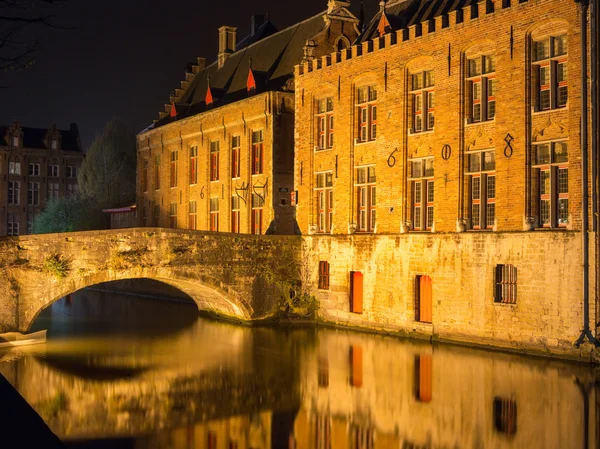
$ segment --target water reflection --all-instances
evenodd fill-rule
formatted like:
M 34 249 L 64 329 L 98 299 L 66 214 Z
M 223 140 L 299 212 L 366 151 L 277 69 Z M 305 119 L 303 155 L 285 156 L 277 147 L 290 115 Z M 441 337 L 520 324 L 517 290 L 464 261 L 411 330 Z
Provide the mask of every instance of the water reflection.
M 87 291 L 75 296 L 70 305 L 60 301 L 47 314 L 52 316 L 49 343 L 0 354 L 0 370 L 70 448 L 99 447 L 149 449 L 202 449 L 294 449 L 541 448 L 598 448 L 597 424 L 600 406 L 595 389 L 581 393 L 596 381 L 592 367 L 467 349 L 336 330 L 247 328 L 195 318 L 194 310 L 164 303 Z

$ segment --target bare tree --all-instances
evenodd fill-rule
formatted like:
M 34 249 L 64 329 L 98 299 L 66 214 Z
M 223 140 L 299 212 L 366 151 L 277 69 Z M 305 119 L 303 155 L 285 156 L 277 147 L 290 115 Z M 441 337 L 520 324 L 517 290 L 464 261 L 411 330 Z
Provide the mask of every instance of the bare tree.
M 27 68 L 34 63 L 33 54 L 38 47 L 39 42 L 33 35 L 33 27 L 65 28 L 54 23 L 54 17 L 50 12 L 56 4 L 63 3 L 69 0 L 0 0 L 0 70 L 6 71 Z

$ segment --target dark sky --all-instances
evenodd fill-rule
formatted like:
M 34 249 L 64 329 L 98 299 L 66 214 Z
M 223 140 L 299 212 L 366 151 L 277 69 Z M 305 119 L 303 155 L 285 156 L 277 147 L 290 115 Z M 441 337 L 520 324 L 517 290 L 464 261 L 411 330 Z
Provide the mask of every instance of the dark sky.
M 74 29 L 49 29 L 44 27 L 30 28 L 27 37 L 36 36 L 41 44 L 35 55 L 36 65 L 23 71 L 0 73 L 0 85 L 8 87 L 1 90 L 0 124 L 9 124 L 18 119 L 22 126 L 49 127 L 54 123 L 64 130 L 72 121 L 79 124 L 84 147 L 89 145 L 98 131 L 113 117 L 123 120 L 138 132 L 150 124 L 168 100 L 169 93 L 183 81 L 185 65 L 201 55 L 211 62 L 216 58 L 218 28 L 223 25 L 238 26 L 238 41 L 249 33 L 251 15 L 269 11 L 272 23 L 280 29 L 326 10 L 327 0 L 258 0 L 254 2 L 235 0 L 221 1 L 191 0 L 71 0 L 52 9 L 55 23 Z M 378 0 L 364 0 L 368 19 L 378 7 Z M 352 0 L 352 10 L 358 16 L 360 0 Z

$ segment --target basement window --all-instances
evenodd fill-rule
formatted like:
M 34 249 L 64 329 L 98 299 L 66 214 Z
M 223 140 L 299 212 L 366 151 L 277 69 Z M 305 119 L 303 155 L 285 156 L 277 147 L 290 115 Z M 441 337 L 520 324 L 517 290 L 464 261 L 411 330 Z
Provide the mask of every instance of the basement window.
M 517 297 L 517 269 L 514 265 L 506 264 L 496 264 L 495 281 L 495 294 L 494 303 L 515 304 Z

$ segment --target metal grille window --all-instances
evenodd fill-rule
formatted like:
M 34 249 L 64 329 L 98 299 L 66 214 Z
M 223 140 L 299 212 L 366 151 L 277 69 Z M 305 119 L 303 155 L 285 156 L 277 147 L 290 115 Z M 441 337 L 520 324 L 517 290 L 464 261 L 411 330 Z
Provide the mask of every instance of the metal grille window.
M 252 132 L 252 174 L 254 175 L 263 173 L 263 130 Z
M 236 195 L 231 196 L 231 232 L 236 233 L 240 233 L 240 198 Z
M 188 225 L 189 229 L 194 230 L 198 229 L 197 228 L 197 205 L 196 201 L 190 201 L 189 204 L 189 221 Z
M 193 185 L 197 184 L 198 174 L 197 167 L 198 169 L 198 146 L 191 146 L 189 152 L 189 185 Z
M 567 37 L 565 33 L 560 35 L 550 36 L 533 42 L 533 53 L 534 65 L 533 69 L 536 97 L 535 110 L 539 111 L 565 107 L 568 101 L 568 74 Z
M 568 146 L 566 141 L 555 141 L 534 145 L 534 177 L 537 181 L 537 190 L 539 221 L 539 226 L 548 228 L 564 227 L 568 226 L 569 179 Z
M 262 234 L 262 217 L 264 202 L 264 197 L 261 196 L 253 192 L 252 197 L 251 224 L 251 234 Z
M 493 229 L 495 222 L 496 178 L 495 173 L 495 150 L 486 150 L 484 151 L 472 152 L 467 154 L 468 162 L 469 202 L 469 210 L 471 225 L 471 229 Z
M 496 431 L 509 435 L 513 435 L 516 434 L 517 428 L 517 406 L 516 401 L 494 397 L 493 407 L 494 425 Z
M 155 155 L 154 164 L 154 174 L 155 190 L 159 190 L 160 188 L 160 155 Z
M 210 144 L 210 181 L 219 181 L 219 141 L 211 141 Z
M 169 225 L 170 228 L 176 228 L 177 226 L 177 203 L 170 203 Z
M 410 161 L 411 173 L 412 195 L 412 221 L 414 230 L 431 230 L 433 226 L 434 212 L 434 178 L 433 157 L 428 158 L 416 159 Z
M 333 172 L 323 172 L 316 174 L 316 186 L 315 190 L 316 194 L 317 212 L 317 231 L 320 233 L 330 233 L 332 229 L 333 209 Z
M 29 176 L 40 176 L 40 164 L 38 163 L 30 163 L 29 166 Z
M 415 133 L 433 130 L 435 122 L 435 109 L 434 73 L 432 69 L 425 71 L 419 72 L 411 75 L 411 87 L 410 96 L 412 104 L 412 109 L 411 113 L 412 121 L 412 132 Z
M 330 283 L 330 267 L 329 262 L 325 261 L 319 261 L 319 269 L 318 288 L 321 289 L 325 289 L 325 290 L 329 289 Z
M 170 158 L 170 187 L 172 188 L 177 186 L 178 170 L 178 152 L 176 151 L 171 151 Z
M 317 128 L 317 149 L 321 150 L 328 149 L 333 147 L 334 131 L 333 102 L 333 97 L 328 97 L 328 98 L 317 100 L 317 112 L 316 116 Z
M 148 188 L 148 160 L 146 157 L 143 161 L 142 175 L 141 184 L 142 188 L 142 192 L 147 192 Z
M 358 230 L 361 232 L 374 232 L 376 224 L 376 183 L 375 166 L 359 167 L 356 170 L 356 179 L 355 184 L 357 196 L 358 210 Z
M 232 150 L 231 157 L 231 178 L 240 178 L 240 136 L 233 136 L 231 143 Z
M 30 182 L 28 186 L 28 205 L 31 206 L 38 206 L 39 204 L 39 189 L 40 183 L 38 182 Z
M 475 58 L 468 59 L 468 90 L 470 95 L 469 122 L 480 122 L 494 119 L 496 108 L 496 100 L 495 96 L 496 90 L 495 65 L 495 59 L 494 55 L 482 55 Z
M 375 86 L 366 86 L 358 89 L 357 93 L 358 119 L 358 142 L 365 142 L 375 140 L 377 136 L 377 90 Z
M 9 181 L 8 184 L 8 204 L 11 205 L 19 205 L 20 203 L 20 182 L 18 181 Z
M 7 235 L 10 236 L 18 236 L 20 228 L 18 219 L 17 215 L 13 214 L 8 214 L 7 227 Z
M 219 230 L 219 197 L 210 197 L 210 230 L 215 232 Z
M 494 301 L 498 303 L 515 304 L 517 297 L 517 269 L 514 265 L 506 264 L 496 264 L 495 282 L 496 288 Z

